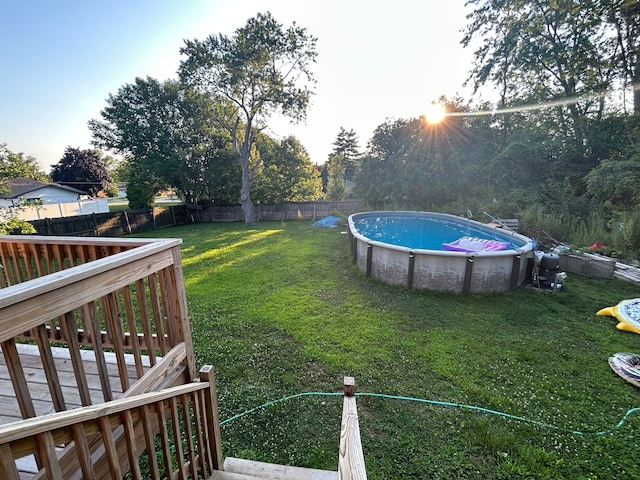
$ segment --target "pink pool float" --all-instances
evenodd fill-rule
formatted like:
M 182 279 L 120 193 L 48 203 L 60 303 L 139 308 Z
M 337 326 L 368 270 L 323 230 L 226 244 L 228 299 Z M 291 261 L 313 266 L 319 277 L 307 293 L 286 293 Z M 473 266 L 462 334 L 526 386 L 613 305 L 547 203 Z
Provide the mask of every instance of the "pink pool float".
M 508 249 L 510 245 L 508 242 L 504 242 L 473 237 L 466 236 L 458 239 L 452 242 L 442 244 L 443 249 L 450 251 L 469 252 L 495 251 L 499 251 Z

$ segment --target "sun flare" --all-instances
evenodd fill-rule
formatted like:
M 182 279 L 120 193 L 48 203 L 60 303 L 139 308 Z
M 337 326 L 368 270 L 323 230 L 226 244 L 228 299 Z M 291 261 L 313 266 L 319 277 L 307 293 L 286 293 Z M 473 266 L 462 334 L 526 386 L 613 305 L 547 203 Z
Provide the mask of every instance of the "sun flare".
M 445 117 L 447 113 L 445 107 L 441 103 L 437 103 L 433 102 L 427 108 L 425 114 L 426 121 L 430 124 L 435 124 L 441 122 Z

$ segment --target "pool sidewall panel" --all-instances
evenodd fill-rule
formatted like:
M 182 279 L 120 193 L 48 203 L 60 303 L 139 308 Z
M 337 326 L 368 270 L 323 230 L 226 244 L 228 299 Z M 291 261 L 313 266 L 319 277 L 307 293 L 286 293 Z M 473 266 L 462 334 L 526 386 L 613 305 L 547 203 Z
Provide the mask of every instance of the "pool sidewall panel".
M 447 291 L 459 293 L 463 291 L 464 280 L 467 260 L 466 256 L 436 255 L 426 254 L 419 251 L 414 253 L 415 259 L 414 280 L 413 287 L 417 289 L 424 289 L 438 291 Z
M 528 259 L 533 257 L 533 249 L 528 238 L 517 234 L 513 234 L 529 242 L 526 246 L 516 250 L 508 250 L 497 252 L 489 252 L 471 253 L 429 250 L 417 250 L 369 240 L 358 232 L 353 225 L 352 217 L 360 214 L 349 216 L 349 227 L 355 240 L 356 256 L 356 263 L 362 272 L 367 272 L 367 255 L 371 249 L 370 273 L 372 277 L 391 285 L 410 285 L 415 289 L 462 293 L 465 288 L 465 277 L 470 268 L 471 276 L 468 286 L 470 292 L 486 292 L 507 291 L 511 288 L 512 270 L 514 266 L 514 257 L 520 256 L 517 284 L 520 285 L 525 281 Z M 410 255 L 414 255 L 413 281 L 409 282 Z M 466 221 L 468 219 L 442 214 L 433 214 L 439 216 L 445 216 Z M 374 212 L 378 214 L 395 212 Z
M 513 263 L 513 256 L 504 256 L 500 257 L 490 256 L 475 256 L 473 266 L 470 292 L 476 292 L 499 291 L 508 291 Z
M 407 279 L 407 269 L 409 254 L 409 250 L 393 250 L 373 245 L 373 251 L 371 271 L 373 277 L 384 281 L 393 285 L 406 285 Z

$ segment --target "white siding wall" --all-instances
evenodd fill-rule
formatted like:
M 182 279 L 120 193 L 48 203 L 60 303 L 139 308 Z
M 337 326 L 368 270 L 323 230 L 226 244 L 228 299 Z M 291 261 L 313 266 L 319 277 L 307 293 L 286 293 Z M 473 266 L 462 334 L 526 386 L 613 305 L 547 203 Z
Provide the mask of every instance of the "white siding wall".
M 46 203 L 43 205 L 35 207 L 24 207 L 15 210 L 17 218 L 24 220 L 32 220 L 83 215 L 94 213 L 109 213 L 109 207 L 107 199 L 99 199 L 95 200 L 78 200 L 62 203 Z M 0 208 L 4 207 L 11 211 L 11 206 L 6 204 L 6 201 L 1 201 Z M 0 211 L 0 221 L 4 218 L 3 212 Z
M 17 217 L 23 220 L 34 220 L 48 218 L 53 218 L 84 215 L 95 213 L 109 213 L 109 207 L 106 199 L 98 199 L 96 200 L 86 200 L 54 204 L 50 203 L 37 207 L 30 207 L 21 209 L 17 213 Z
M 42 200 L 46 204 L 51 204 L 73 202 L 78 201 L 78 193 L 70 192 L 62 189 L 50 186 L 46 186 L 25 195 L 25 198 Z

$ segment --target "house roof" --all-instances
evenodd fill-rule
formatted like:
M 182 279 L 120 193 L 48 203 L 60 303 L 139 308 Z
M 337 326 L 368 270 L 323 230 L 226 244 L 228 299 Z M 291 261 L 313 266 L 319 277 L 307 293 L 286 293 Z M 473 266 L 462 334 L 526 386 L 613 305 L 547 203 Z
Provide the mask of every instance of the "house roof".
M 7 181 L 11 189 L 10 193 L 0 193 L 0 199 L 4 199 L 9 200 L 14 199 L 28 195 L 30 193 L 46 187 L 59 189 L 70 193 L 74 193 L 80 195 L 86 195 L 86 193 L 77 189 L 55 183 L 49 183 L 27 178 L 16 178 Z

